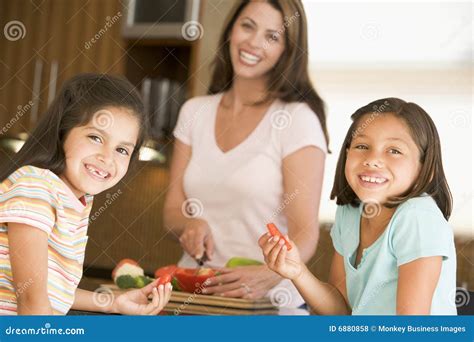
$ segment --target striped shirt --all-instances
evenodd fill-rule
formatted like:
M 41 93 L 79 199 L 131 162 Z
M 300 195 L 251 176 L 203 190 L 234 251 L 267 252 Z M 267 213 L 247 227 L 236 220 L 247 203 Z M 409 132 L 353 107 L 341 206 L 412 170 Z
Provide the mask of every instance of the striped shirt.
M 75 292 L 82 276 L 85 247 L 88 239 L 87 232 L 89 215 L 92 205 L 93 196 L 87 195 L 79 200 L 65 183 L 52 171 L 31 166 L 25 166 L 18 169 L 0 184 L 0 315 L 17 315 L 17 299 L 13 281 L 10 260 L 10 250 L 8 240 L 8 223 L 12 222 L 25 224 L 43 231 L 48 235 L 48 271 L 47 288 L 49 298 L 54 314 L 66 314 L 73 304 Z M 27 291 L 31 280 L 18 285 L 17 292 Z

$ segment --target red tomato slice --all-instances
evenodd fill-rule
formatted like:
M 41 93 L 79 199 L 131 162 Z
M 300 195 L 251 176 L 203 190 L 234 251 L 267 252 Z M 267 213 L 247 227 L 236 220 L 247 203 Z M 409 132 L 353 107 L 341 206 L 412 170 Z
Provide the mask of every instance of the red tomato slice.
M 167 283 L 171 282 L 171 280 L 172 278 L 170 274 L 164 274 L 159 277 L 159 280 L 157 284 L 159 287 L 159 285 L 163 285 Z
M 174 264 L 170 265 L 168 265 L 160 268 L 155 271 L 154 276 L 156 278 L 160 278 L 161 276 L 168 275 L 173 276 L 176 271 L 179 268 Z
M 278 236 L 279 238 L 284 240 L 286 246 L 288 251 L 290 251 L 292 248 L 291 244 L 290 244 L 284 236 L 278 229 L 275 224 L 271 223 L 267 223 L 267 228 L 270 234 L 274 237 L 274 236 Z
M 174 276 L 178 283 L 180 289 L 185 292 L 195 293 L 200 294 L 200 292 L 205 285 L 205 281 L 209 278 L 215 276 L 216 272 L 211 269 L 206 271 L 205 274 L 196 274 L 197 270 L 193 268 L 194 269 L 188 268 L 178 268 L 175 273 Z

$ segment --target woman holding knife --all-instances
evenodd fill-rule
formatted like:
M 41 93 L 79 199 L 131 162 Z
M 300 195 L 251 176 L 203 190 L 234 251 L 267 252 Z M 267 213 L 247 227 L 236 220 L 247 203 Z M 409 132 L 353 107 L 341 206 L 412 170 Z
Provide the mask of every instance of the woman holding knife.
M 194 98 L 184 103 L 174 134 L 176 138 L 171 168 L 170 185 L 165 204 L 164 213 L 165 226 L 178 238 L 184 250 L 184 254 L 179 264 L 184 267 L 196 267 L 196 260 L 205 260 L 207 266 L 220 268 L 224 266 L 229 258 L 238 256 L 264 261 L 257 242 L 258 238 L 265 230 L 266 223 L 273 222 L 295 242 L 306 263 L 314 253 L 319 236 L 318 213 L 328 139 L 323 102 L 311 84 L 308 76 L 307 31 L 305 14 L 300 0 L 280 1 L 241 1 L 230 15 L 221 37 L 208 96 Z M 274 288 L 286 290 L 288 306 L 296 307 L 303 304 L 303 300 L 291 284 L 263 265 L 223 269 L 221 275 L 211 278 L 211 283 L 202 292 L 232 297 L 261 298 Z

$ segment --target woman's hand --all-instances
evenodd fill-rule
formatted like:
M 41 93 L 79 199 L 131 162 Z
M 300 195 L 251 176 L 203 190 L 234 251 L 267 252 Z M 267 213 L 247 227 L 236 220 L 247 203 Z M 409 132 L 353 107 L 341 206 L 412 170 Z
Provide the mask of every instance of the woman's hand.
M 118 296 L 115 299 L 112 306 L 112 312 L 127 315 L 156 315 L 163 309 L 170 299 L 172 288 L 171 284 L 169 283 L 157 286 L 159 278 L 154 281 L 141 289 L 132 290 Z M 148 299 L 150 293 L 152 296 L 152 300 L 150 303 Z
M 260 247 L 261 247 L 264 255 L 264 259 L 268 267 L 283 277 L 293 280 L 299 277 L 303 269 L 303 264 L 296 246 L 289 238 L 287 235 L 286 238 L 293 248 L 292 247 L 290 252 L 285 245 L 285 241 L 277 236 L 272 237 L 268 232 L 260 237 L 258 242 Z
M 201 259 L 206 255 L 207 259 L 211 261 L 214 251 L 214 243 L 212 235 L 210 228 L 208 224 L 205 220 L 199 219 L 191 219 L 186 225 L 184 230 L 179 239 L 181 245 L 186 252 L 191 256 L 196 259 Z
M 265 265 L 260 265 L 258 266 L 248 266 L 220 269 L 221 274 L 215 277 L 209 278 L 207 286 L 201 291 L 206 294 L 213 294 L 228 297 L 255 299 L 263 298 L 268 292 L 271 289 L 281 281 L 280 277 L 272 271 Z

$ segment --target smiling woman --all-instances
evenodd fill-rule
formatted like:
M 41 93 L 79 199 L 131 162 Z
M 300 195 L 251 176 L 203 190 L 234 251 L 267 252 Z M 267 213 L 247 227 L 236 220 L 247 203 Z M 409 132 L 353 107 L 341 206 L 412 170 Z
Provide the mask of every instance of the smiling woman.
M 325 157 L 328 150 L 328 137 L 323 102 L 309 80 L 307 69 L 308 65 L 306 19 L 303 6 L 299 0 L 283 1 L 239 1 L 229 16 L 221 35 L 208 96 L 193 98 L 182 107 L 174 134 L 176 138 L 170 176 L 170 186 L 165 203 L 164 218 L 166 227 L 178 237 L 184 252 L 179 264 L 183 267 L 194 267 L 204 259 L 207 267 L 222 268 L 232 257 L 243 257 L 263 261 L 257 242 L 259 236 L 266 231 L 266 224 L 272 221 L 295 241 L 305 262 L 313 255 L 318 241 L 318 212 Z M 262 264 L 221 270 L 222 274 L 209 279 L 209 284 L 202 292 L 232 297 L 255 298 L 273 295 L 275 303 L 283 290 L 285 302 L 290 307 L 298 307 L 304 302 L 293 286 Z

